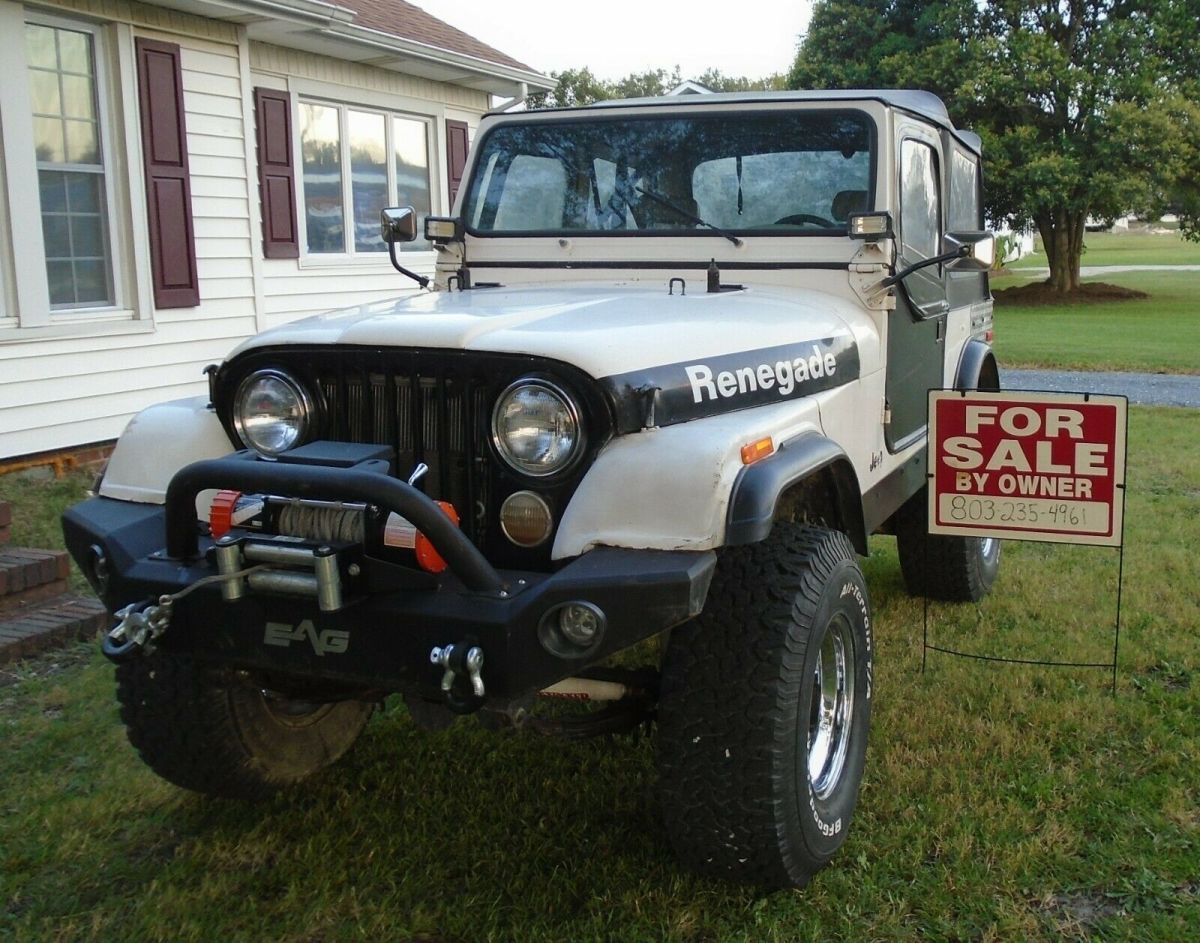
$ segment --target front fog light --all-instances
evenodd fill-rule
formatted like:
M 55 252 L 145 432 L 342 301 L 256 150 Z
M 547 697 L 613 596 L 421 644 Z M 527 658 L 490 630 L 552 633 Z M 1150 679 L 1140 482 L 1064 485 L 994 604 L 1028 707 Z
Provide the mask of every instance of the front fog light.
M 510 495 L 503 503 L 500 510 L 500 522 L 502 531 L 511 542 L 520 547 L 527 548 L 537 547 L 548 539 L 553 528 L 553 518 L 546 501 L 534 492 L 522 491 Z
M 563 636 L 572 643 L 582 648 L 589 647 L 594 641 L 601 627 L 601 616 L 595 608 L 584 604 L 572 603 L 560 608 L 558 615 L 558 624 Z
M 92 544 L 89 549 L 87 560 L 87 568 L 93 584 L 98 594 L 102 595 L 107 592 L 111 576 L 109 562 L 102 547 L 97 544 Z
M 561 658 L 580 658 L 597 650 L 604 636 L 606 625 L 606 617 L 600 608 L 589 602 L 576 601 L 563 604 L 550 611 L 542 618 L 538 631 L 539 641 L 548 652 Z

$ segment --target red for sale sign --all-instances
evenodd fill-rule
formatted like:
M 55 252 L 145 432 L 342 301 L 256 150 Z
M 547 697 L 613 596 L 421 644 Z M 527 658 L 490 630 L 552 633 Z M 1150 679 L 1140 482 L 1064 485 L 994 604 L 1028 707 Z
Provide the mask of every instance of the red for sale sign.
M 1125 483 L 1126 398 L 1093 394 L 931 391 L 929 398 L 929 531 L 935 533 L 1110 546 L 1121 546 Z

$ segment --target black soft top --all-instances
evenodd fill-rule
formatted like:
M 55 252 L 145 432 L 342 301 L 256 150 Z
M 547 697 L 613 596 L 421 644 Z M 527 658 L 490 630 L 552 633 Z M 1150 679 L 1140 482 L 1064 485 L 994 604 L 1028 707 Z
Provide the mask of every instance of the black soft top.
M 931 92 L 912 89 L 856 89 L 852 90 L 816 90 L 758 91 L 683 95 L 607 100 L 580 107 L 540 110 L 536 113 L 557 112 L 583 112 L 600 109 L 631 107 L 658 107 L 669 106 L 673 108 L 700 107 L 715 105 L 787 102 L 850 102 L 873 101 L 911 113 L 951 131 L 960 142 L 976 153 L 981 153 L 981 140 L 972 132 L 958 129 L 953 125 L 943 101 Z

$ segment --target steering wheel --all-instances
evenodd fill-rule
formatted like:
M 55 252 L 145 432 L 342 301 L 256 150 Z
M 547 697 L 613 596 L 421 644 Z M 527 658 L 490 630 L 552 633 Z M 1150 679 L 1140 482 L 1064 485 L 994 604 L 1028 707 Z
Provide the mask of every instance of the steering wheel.
M 803 213 L 799 213 L 783 217 L 775 221 L 774 225 L 801 225 L 807 223 L 813 224 L 825 228 L 837 228 L 836 224 L 831 221 L 815 215 Z

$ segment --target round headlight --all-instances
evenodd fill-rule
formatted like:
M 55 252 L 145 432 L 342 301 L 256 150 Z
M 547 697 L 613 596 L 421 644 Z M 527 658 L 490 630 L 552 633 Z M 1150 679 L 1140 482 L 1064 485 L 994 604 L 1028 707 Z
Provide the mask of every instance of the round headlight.
M 493 415 L 493 438 L 500 456 L 514 469 L 529 476 L 540 477 L 551 475 L 568 467 L 582 452 L 583 436 L 577 408 L 569 396 L 550 382 L 540 379 L 522 379 L 510 385 L 498 399 Z
M 311 403 L 303 387 L 281 372 L 273 370 L 262 370 L 252 374 L 243 381 L 236 396 L 234 411 L 234 425 L 244 444 L 262 453 L 272 455 L 280 453 L 302 442 L 308 430 L 312 413 Z

